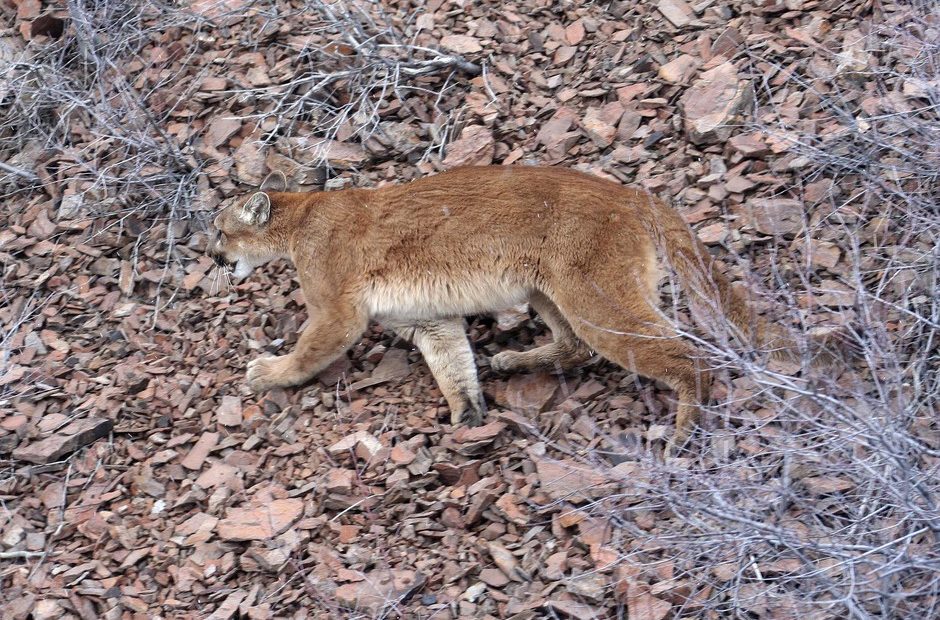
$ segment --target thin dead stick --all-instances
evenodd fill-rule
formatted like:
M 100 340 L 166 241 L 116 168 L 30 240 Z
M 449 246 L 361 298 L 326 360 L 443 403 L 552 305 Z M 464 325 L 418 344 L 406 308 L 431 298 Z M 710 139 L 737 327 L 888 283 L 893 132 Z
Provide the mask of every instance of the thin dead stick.
M 35 182 L 39 182 L 39 177 L 33 173 L 10 165 L 2 162 L 0 162 L 0 170 L 18 176 L 25 178 L 30 181 Z

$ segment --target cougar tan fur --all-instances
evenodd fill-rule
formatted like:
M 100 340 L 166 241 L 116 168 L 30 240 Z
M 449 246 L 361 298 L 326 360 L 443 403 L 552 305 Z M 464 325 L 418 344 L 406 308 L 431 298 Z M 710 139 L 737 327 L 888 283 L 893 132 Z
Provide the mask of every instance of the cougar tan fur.
M 593 351 L 629 370 L 670 385 L 678 395 L 675 440 L 685 440 L 696 419 L 700 405 L 709 395 L 712 378 L 692 346 L 674 332 L 657 308 L 657 288 L 665 263 L 672 267 L 701 312 L 717 312 L 749 337 L 766 342 L 774 329 L 754 318 L 677 212 L 644 192 L 561 167 L 464 167 L 402 185 L 330 192 L 288 193 L 283 175 L 269 175 L 259 191 L 224 208 L 215 220 L 217 231 L 208 248 L 210 256 L 242 277 L 267 260 L 285 256 L 295 264 L 309 313 L 309 323 L 290 354 L 250 361 L 247 379 L 253 391 L 302 384 L 315 376 L 358 340 L 370 320 L 378 320 L 414 342 L 423 355 L 450 408 L 453 423 L 479 424 L 487 412 L 462 317 L 529 302 L 552 331 L 554 342 L 523 352 L 505 351 L 494 356 L 490 365 L 498 371 L 568 368 L 586 361 Z

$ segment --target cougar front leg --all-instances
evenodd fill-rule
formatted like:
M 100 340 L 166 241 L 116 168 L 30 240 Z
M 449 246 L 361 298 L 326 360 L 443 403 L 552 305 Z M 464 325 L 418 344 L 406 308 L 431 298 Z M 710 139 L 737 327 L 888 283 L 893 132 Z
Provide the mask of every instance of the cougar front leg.
M 403 337 L 412 341 L 421 352 L 451 411 L 451 423 L 455 425 L 464 422 L 471 426 L 480 425 L 488 411 L 478 382 L 474 358 L 462 318 L 455 318 L 409 323 L 389 323 L 390 327 Z
M 274 357 L 262 357 L 248 363 L 247 379 L 250 389 L 256 393 L 275 388 L 299 385 L 309 381 L 353 345 L 361 336 L 367 325 L 367 314 L 352 306 L 338 306 L 340 307 L 311 309 L 311 321 L 300 337 L 294 350 L 286 355 Z

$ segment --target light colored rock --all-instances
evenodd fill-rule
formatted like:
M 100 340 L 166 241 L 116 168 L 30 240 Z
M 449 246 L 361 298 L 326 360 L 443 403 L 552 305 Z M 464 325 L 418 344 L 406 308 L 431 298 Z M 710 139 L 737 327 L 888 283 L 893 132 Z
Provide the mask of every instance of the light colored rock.
M 483 49 L 478 40 L 474 37 L 466 35 L 454 34 L 456 35 L 448 35 L 441 38 L 440 43 L 441 47 L 447 50 L 460 54 L 464 54 L 480 52 Z
M 598 146 L 602 148 L 608 147 L 613 141 L 617 132 L 616 127 L 608 123 L 602 118 L 602 114 L 600 108 L 590 108 L 581 121 L 581 127 L 589 138 Z
M 685 129 L 691 141 L 698 144 L 705 143 L 722 142 L 729 138 L 740 113 L 753 98 L 753 90 L 749 84 L 739 79 L 737 71 L 731 62 L 726 62 L 703 73 L 685 92 L 680 101 L 684 116 Z
M 695 57 L 688 54 L 683 54 L 660 67 L 657 73 L 660 78 L 671 83 L 685 83 L 694 75 L 700 61 Z
M 798 233 L 802 229 L 803 209 L 802 203 L 798 200 L 785 198 L 758 198 L 750 201 L 741 206 L 746 224 L 761 234 L 772 235 L 790 235 Z
M 657 6 L 658 11 L 675 27 L 680 28 L 690 23 L 695 17 L 693 10 L 687 3 L 682 0 L 660 0 Z
M 464 128 L 458 139 L 447 145 L 446 149 L 447 153 L 443 163 L 448 167 L 454 167 L 468 165 L 488 165 L 492 163 L 495 152 L 495 140 L 491 131 L 484 126 L 472 125 Z

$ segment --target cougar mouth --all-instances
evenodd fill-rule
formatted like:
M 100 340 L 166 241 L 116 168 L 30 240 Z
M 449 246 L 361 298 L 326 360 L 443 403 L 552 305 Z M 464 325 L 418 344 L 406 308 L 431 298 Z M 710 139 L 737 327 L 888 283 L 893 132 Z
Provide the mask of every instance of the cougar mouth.
M 236 264 L 235 262 L 231 262 L 226 259 L 223 254 L 215 252 L 210 252 L 209 256 L 218 267 L 230 270 L 234 269 Z

